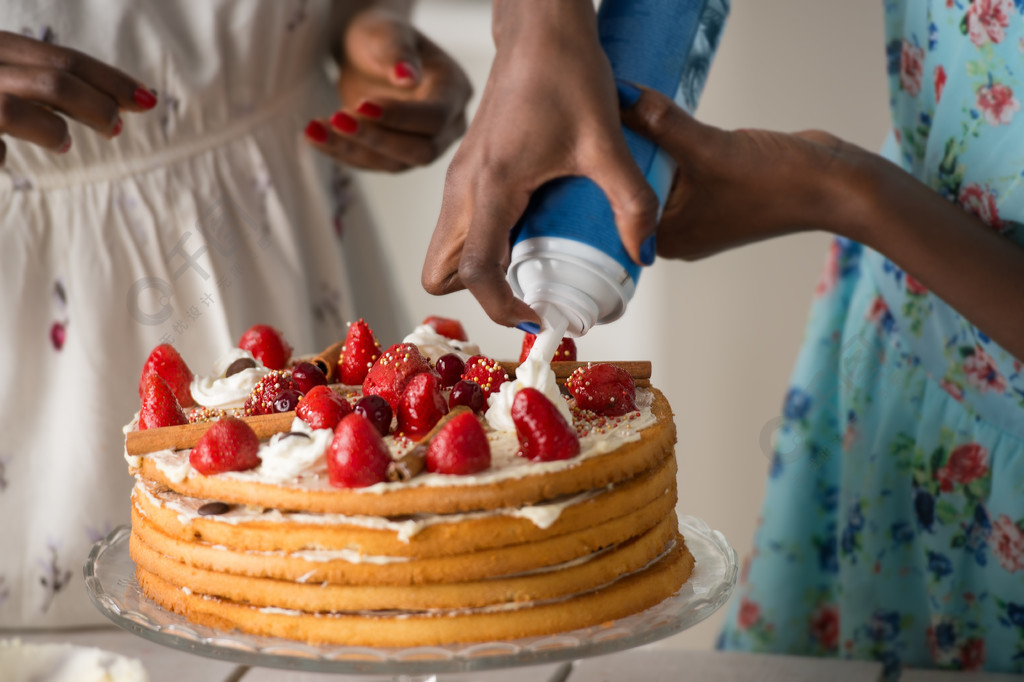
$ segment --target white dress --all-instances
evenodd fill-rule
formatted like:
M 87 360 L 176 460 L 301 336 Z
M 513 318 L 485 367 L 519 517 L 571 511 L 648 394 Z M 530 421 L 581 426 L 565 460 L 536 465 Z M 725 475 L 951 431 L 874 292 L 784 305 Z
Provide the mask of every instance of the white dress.
M 151 348 L 162 342 L 173 343 L 194 371 L 203 372 L 253 324 L 266 322 L 280 328 L 297 351 L 313 352 L 344 336 L 346 322 L 364 315 L 383 341 L 397 338 L 409 321 L 395 300 L 371 225 L 349 177 L 303 140 L 304 125 L 314 116 L 327 117 L 339 104 L 327 72 L 327 5 L 316 2 L 101 0 L 70 2 L 20 0 L 0 8 L 0 28 L 75 48 L 123 70 L 158 91 L 158 107 L 145 114 L 124 114 L 124 132 L 112 142 L 72 122 L 73 149 L 63 157 L 7 137 L 7 160 L 0 176 L 0 588 L 0 629 L 106 622 L 87 599 L 81 570 L 92 543 L 129 519 L 131 479 L 127 472 L 120 428 L 138 408 L 137 375 Z

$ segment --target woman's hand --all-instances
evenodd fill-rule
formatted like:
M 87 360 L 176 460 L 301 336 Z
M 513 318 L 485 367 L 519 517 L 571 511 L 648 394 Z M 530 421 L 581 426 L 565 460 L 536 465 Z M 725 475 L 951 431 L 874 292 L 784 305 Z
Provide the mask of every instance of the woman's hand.
M 627 251 L 640 263 L 641 244 L 654 230 L 658 202 L 629 152 L 622 131 L 612 70 L 597 39 L 596 18 L 591 0 L 540 1 L 496 0 L 494 7 L 494 30 L 497 53 L 478 111 L 448 171 L 440 217 L 431 240 L 422 273 L 422 284 L 429 293 L 440 295 L 467 288 L 495 322 L 510 326 L 539 319 L 525 303 L 515 298 L 505 279 L 510 254 L 509 233 L 524 211 L 532 193 L 546 181 L 563 176 L 587 176 L 603 189 L 609 200 Z
M 140 83 L 119 70 L 74 50 L 42 42 L 10 32 L 0 31 L 0 134 L 22 139 L 58 153 L 67 152 L 72 143 L 65 118 L 74 119 L 92 128 L 105 137 L 111 138 L 120 133 L 122 125 L 120 111 L 138 112 L 153 109 L 157 98 Z M 0 164 L 6 156 L 6 145 L 0 139 Z
M 632 107 L 623 112 L 623 123 L 657 143 L 677 162 L 678 172 L 657 230 L 657 252 L 661 257 L 693 260 L 748 243 L 804 230 L 826 230 L 851 236 L 857 223 L 853 202 L 848 199 L 854 190 L 845 183 L 869 155 L 863 150 L 821 131 L 808 131 L 791 134 L 762 130 L 726 131 L 700 123 L 662 94 L 643 88 L 643 94 Z
M 431 163 L 466 130 L 465 107 L 472 93 L 468 77 L 454 60 L 436 45 L 412 27 L 403 12 L 373 6 L 359 12 L 346 23 L 336 56 L 341 70 L 338 88 L 343 107 L 327 119 L 313 120 L 306 129 L 306 137 L 320 149 L 344 164 L 364 169 L 397 172 Z

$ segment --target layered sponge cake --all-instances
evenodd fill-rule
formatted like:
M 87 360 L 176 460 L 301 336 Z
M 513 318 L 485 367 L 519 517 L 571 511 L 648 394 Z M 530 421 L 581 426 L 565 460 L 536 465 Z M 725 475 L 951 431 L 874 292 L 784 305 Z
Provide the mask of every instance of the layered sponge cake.
M 259 348 L 232 352 L 208 376 L 194 377 L 178 359 L 148 363 L 143 372 L 143 408 L 126 430 L 126 456 L 137 481 L 133 494 L 131 553 L 142 590 L 160 605 L 202 625 L 311 642 L 361 646 L 413 646 L 513 639 L 588 627 L 639 612 L 674 594 L 689 577 L 694 565 L 675 518 L 675 429 L 669 404 L 638 369 L 560 361 L 549 365 L 527 359 L 511 381 L 504 365 L 480 356 L 462 335 L 440 324 L 423 326 L 405 342 L 381 353 L 362 321 L 353 325 L 344 344 L 313 359 L 328 367 L 307 386 L 305 364 L 288 358 L 278 370 L 264 365 Z M 184 408 L 176 396 L 185 380 L 204 403 Z M 230 385 L 234 402 L 210 398 L 219 382 Z M 344 370 L 346 357 L 365 369 L 362 373 Z M 552 367 L 568 379 L 561 390 Z

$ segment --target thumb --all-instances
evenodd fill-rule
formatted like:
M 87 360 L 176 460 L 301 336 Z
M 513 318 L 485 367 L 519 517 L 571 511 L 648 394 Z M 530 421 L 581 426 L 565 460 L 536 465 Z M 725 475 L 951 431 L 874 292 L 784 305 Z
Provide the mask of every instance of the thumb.
M 622 113 L 622 121 L 626 126 L 655 143 L 675 158 L 682 158 L 693 150 L 693 145 L 701 140 L 711 128 L 699 122 L 668 97 L 655 90 L 618 80 L 616 84 Z
M 361 30 L 350 36 L 348 50 L 350 60 L 361 70 L 371 76 L 399 87 L 411 87 L 417 85 L 422 78 L 423 70 L 419 48 L 420 36 L 413 26 L 403 18 L 392 14 L 376 13 L 374 17 L 363 25 Z

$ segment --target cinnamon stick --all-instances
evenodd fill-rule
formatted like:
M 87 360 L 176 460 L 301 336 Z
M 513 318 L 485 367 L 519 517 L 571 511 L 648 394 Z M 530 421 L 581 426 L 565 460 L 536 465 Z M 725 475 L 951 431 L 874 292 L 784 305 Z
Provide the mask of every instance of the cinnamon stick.
M 648 386 L 651 375 L 651 361 L 613 361 L 608 363 L 621 368 L 629 373 L 638 386 Z M 550 363 L 558 382 L 563 383 L 571 374 L 575 370 L 580 367 L 584 367 L 590 364 L 599 364 L 595 362 L 561 361 L 554 361 Z M 510 377 L 514 377 L 520 363 L 504 361 L 499 363 Z
M 208 421 L 175 426 L 161 427 L 138 431 L 131 431 L 126 434 L 125 445 L 127 454 L 135 456 L 167 449 L 181 449 L 194 447 L 202 436 L 214 422 Z M 277 433 L 289 430 L 295 417 L 295 411 L 247 417 L 241 417 L 254 431 L 261 440 L 268 438 Z
M 338 362 L 341 357 L 345 341 L 341 340 L 329 346 L 309 361 L 323 371 L 329 383 L 333 383 Z
M 426 466 L 426 456 L 430 443 L 447 423 L 460 414 L 472 411 L 468 407 L 460 405 L 452 409 L 438 421 L 430 431 L 408 452 L 401 458 L 392 462 L 388 465 L 385 476 L 389 482 L 403 482 L 411 479 L 423 471 Z

